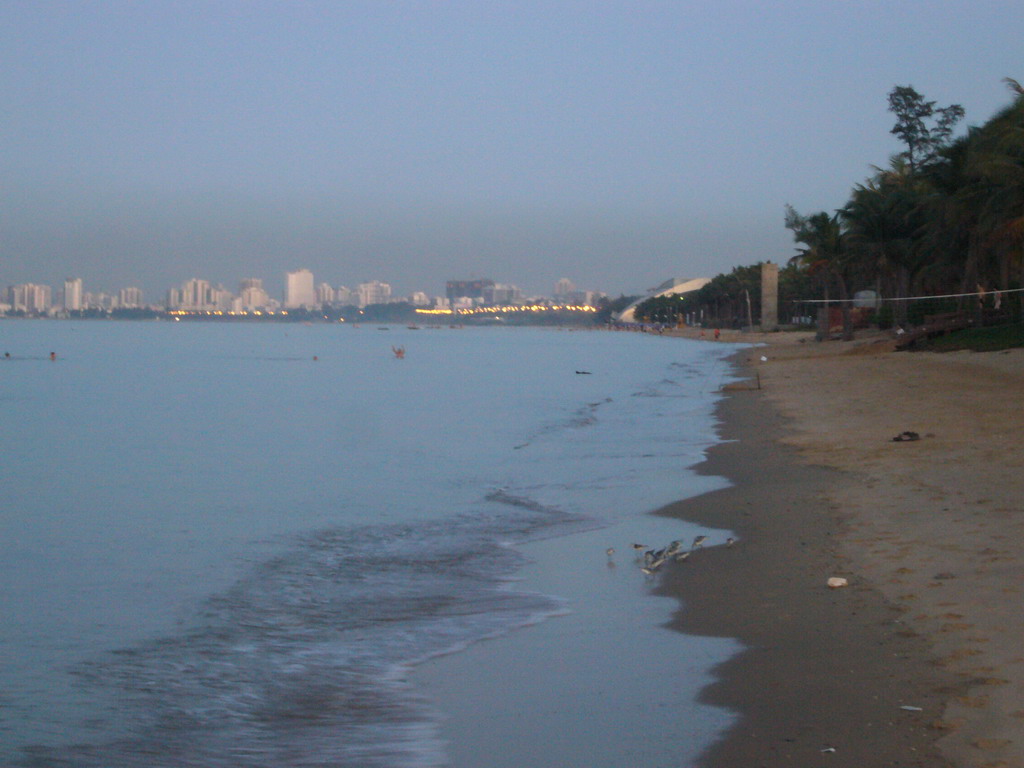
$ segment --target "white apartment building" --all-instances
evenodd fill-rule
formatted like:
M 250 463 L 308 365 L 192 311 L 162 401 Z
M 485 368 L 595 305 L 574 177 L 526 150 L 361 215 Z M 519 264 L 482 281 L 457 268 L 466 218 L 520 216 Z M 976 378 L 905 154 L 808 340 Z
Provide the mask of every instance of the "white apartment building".
M 515 304 L 521 302 L 522 298 L 522 291 L 517 286 L 509 284 L 495 284 L 492 286 L 485 287 L 482 292 L 485 304 Z
M 248 311 L 261 310 L 269 307 L 271 302 L 270 298 L 266 291 L 262 288 L 262 281 L 256 281 L 259 285 L 250 285 L 242 288 L 240 292 L 238 309 L 242 311 Z
M 349 306 L 356 305 L 358 301 L 358 292 L 350 290 L 346 286 L 342 285 L 335 290 L 335 301 L 337 306 Z
M 77 311 L 83 309 L 83 282 L 82 278 L 67 278 L 64 283 L 63 308 L 66 311 Z
M 359 284 L 357 288 L 358 294 L 358 307 L 365 307 L 372 304 L 384 304 L 389 302 L 391 297 L 391 285 L 379 281 L 370 281 L 370 282 Z
M 137 287 L 128 287 L 119 289 L 117 302 L 118 308 L 138 308 L 142 306 L 143 302 L 143 294 L 141 289 Z
M 321 306 L 329 306 L 334 304 L 336 296 L 335 290 L 328 283 L 320 283 L 316 289 L 316 296 L 317 304 Z
M 233 309 L 234 295 L 220 284 L 215 288 L 211 289 L 210 296 L 210 303 L 214 309 L 222 311 L 229 311 Z
M 8 302 L 14 311 L 23 311 L 31 313 L 45 313 L 51 308 L 51 297 L 52 289 L 48 286 L 28 283 L 8 287 Z
M 211 294 L 213 289 L 208 281 L 196 278 L 192 278 L 182 284 L 180 288 L 169 288 L 167 299 L 167 308 L 173 310 L 210 310 L 215 308 Z
M 313 274 L 308 269 L 301 269 L 294 272 L 287 272 L 284 299 L 284 308 L 314 307 L 317 303 Z

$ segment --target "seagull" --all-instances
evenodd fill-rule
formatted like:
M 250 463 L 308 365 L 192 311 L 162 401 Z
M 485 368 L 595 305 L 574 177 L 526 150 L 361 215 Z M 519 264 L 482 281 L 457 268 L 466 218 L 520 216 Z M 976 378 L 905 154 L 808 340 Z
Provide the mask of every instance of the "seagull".
M 703 543 L 705 542 L 707 537 L 704 535 L 700 535 L 694 538 L 693 543 L 691 549 L 696 549 L 702 547 Z
M 665 561 L 665 558 L 661 557 L 663 558 L 658 558 L 647 564 L 646 567 L 640 568 L 643 572 L 649 575 L 658 570 Z

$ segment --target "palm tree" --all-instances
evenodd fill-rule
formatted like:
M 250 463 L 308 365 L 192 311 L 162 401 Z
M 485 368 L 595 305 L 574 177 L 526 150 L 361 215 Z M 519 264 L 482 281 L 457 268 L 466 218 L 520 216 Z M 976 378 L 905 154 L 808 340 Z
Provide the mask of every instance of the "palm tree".
M 853 258 L 864 272 L 872 277 L 880 293 L 896 298 L 897 322 L 906 323 L 906 297 L 910 295 L 913 278 L 921 267 L 912 245 L 921 224 L 922 185 L 910 172 L 909 166 L 901 157 L 893 157 L 889 170 L 876 169 L 876 175 L 864 183 L 855 186 L 848 202 L 839 213 L 847 235 L 847 244 Z
M 843 340 L 852 339 L 852 319 L 849 302 L 848 279 L 850 264 L 848 260 L 849 255 L 838 212 L 832 215 L 821 212 L 802 217 L 792 206 L 786 205 L 785 226 L 793 232 L 794 241 L 804 246 L 789 261 L 806 269 L 822 281 L 827 308 L 829 282 L 834 279 L 837 287 L 843 319 Z M 822 329 L 819 318 L 819 338 L 827 329 L 827 319 Z

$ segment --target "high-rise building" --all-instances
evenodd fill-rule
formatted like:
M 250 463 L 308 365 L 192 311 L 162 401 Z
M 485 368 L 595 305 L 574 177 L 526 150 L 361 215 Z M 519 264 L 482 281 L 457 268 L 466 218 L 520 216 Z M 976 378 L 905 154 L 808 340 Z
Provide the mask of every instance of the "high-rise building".
M 565 297 L 575 292 L 576 290 L 574 283 L 567 278 L 562 278 L 555 283 L 554 296 L 558 298 Z
M 240 280 L 239 287 L 239 293 L 240 295 L 247 289 L 253 288 L 263 290 L 263 283 L 262 279 L 256 278 L 244 278 Z
M 242 311 L 248 311 L 261 310 L 267 308 L 270 304 L 270 299 L 268 294 L 262 287 L 262 281 L 254 279 L 251 281 L 242 281 L 242 286 L 239 298 L 240 302 L 239 306 Z
M 287 272 L 284 299 L 284 308 L 314 307 L 317 303 L 313 275 L 308 269 L 301 269 L 294 272 Z
M 109 310 L 116 307 L 116 298 L 113 296 L 104 292 L 85 292 L 83 295 L 83 309 Z
M 334 289 L 328 283 L 322 283 L 316 287 L 316 295 L 317 303 L 321 306 L 329 306 L 334 304 L 336 296 Z
M 51 306 L 51 295 L 52 289 L 48 286 L 28 283 L 8 287 L 8 302 L 14 311 L 23 311 L 29 313 L 43 313 L 49 310 Z
M 82 278 L 67 278 L 64 283 L 64 289 L 63 308 L 67 311 L 77 311 L 83 309 L 83 282 Z
M 138 308 L 142 306 L 143 300 L 143 294 L 141 289 L 137 287 L 127 287 L 119 290 L 118 297 L 118 306 L 121 308 Z
M 342 285 L 335 290 L 335 301 L 337 306 L 342 307 L 355 305 L 358 301 L 358 292 L 350 290 L 346 286 Z
M 375 304 L 384 304 L 389 302 L 391 297 L 391 285 L 378 281 L 370 281 L 370 282 L 359 284 L 357 288 L 358 294 L 358 307 L 364 307 Z
M 484 289 L 482 298 L 485 303 L 494 305 L 499 304 L 514 304 L 522 301 L 522 292 L 517 286 L 508 284 L 495 284 Z
M 192 278 L 182 284 L 180 288 L 168 290 L 167 309 L 194 310 L 210 310 L 215 308 L 212 298 L 212 287 L 208 281 L 196 278 Z
M 213 309 L 224 311 L 230 311 L 233 307 L 234 295 L 220 284 L 216 288 L 212 288 L 210 292 L 210 303 Z
M 201 310 L 208 309 L 212 307 L 211 294 L 212 287 L 208 281 L 196 278 L 193 278 L 182 284 L 182 308 Z

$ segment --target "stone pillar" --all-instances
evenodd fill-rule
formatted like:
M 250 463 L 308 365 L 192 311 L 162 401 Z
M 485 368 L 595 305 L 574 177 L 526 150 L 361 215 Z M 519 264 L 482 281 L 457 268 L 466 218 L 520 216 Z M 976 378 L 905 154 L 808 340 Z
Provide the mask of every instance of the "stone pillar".
M 771 262 L 762 263 L 761 280 L 761 332 L 770 332 L 778 330 L 778 265 Z

